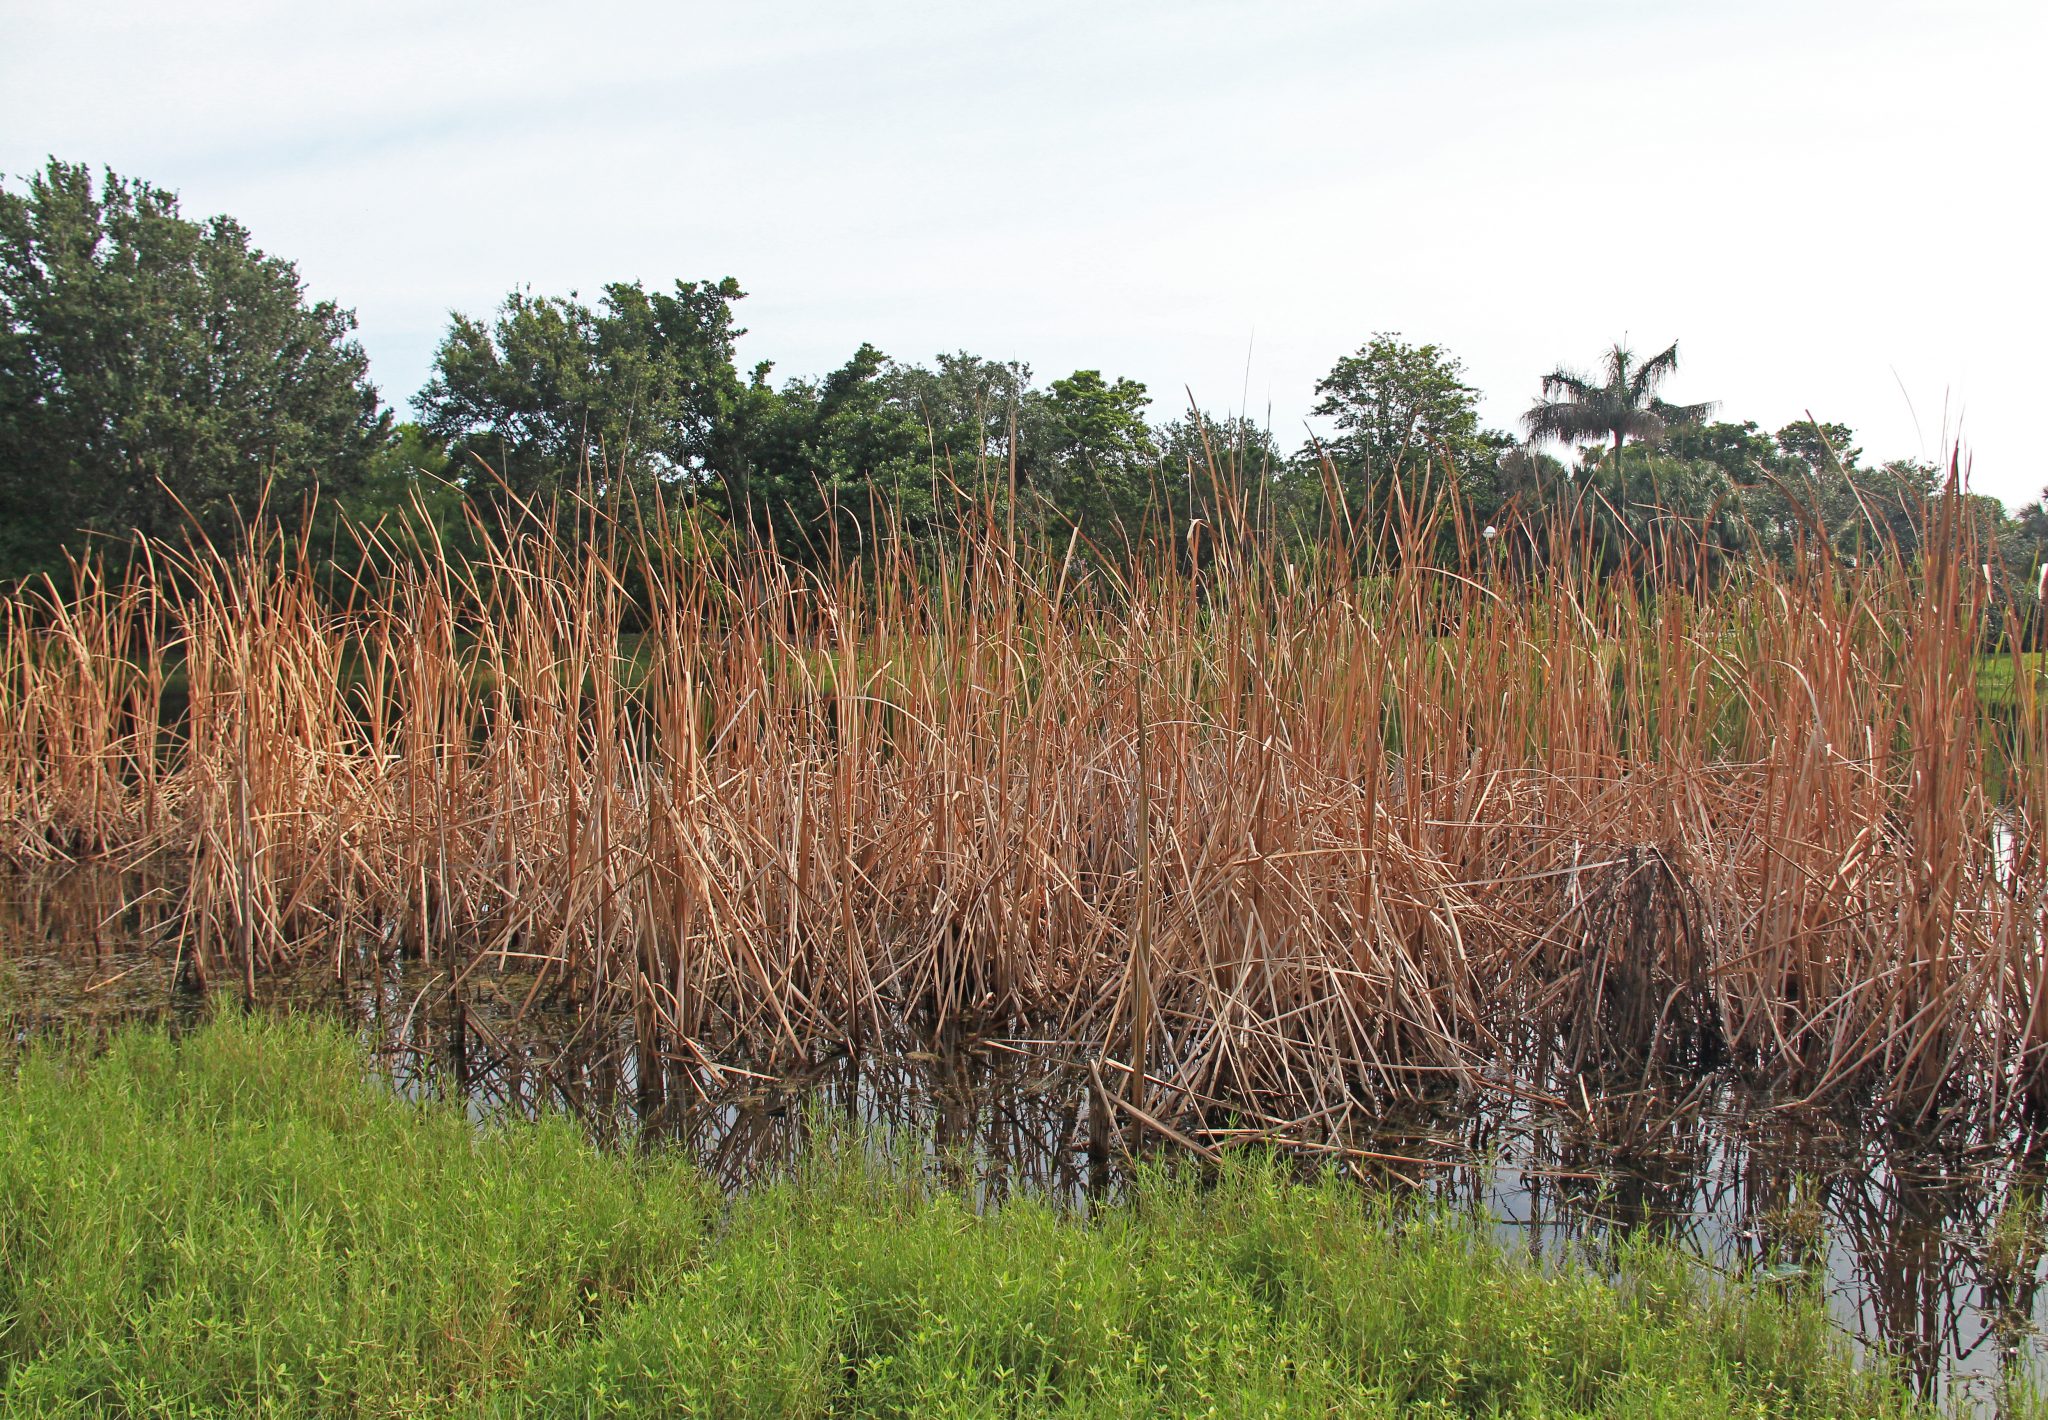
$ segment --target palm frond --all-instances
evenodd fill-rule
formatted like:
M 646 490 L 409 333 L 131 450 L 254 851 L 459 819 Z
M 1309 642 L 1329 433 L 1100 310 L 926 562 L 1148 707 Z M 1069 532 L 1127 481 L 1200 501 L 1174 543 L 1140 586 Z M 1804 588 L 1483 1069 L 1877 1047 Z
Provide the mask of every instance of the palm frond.
M 1541 401 L 1524 415 L 1523 422 L 1532 441 L 1547 438 L 1569 443 L 1585 436 L 1607 433 L 1604 422 L 1594 404 L 1566 399 Z
M 1639 440 L 1652 439 L 1663 432 L 1666 422 L 1654 408 L 1618 408 L 1611 411 L 1605 423 L 1608 432 Z
M 1618 342 L 1608 348 L 1601 360 L 1604 383 L 1562 367 L 1542 377 L 1541 400 L 1522 419 L 1531 440 L 1550 438 L 1569 443 L 1594 435 L 1620 446 L 1626 439 L 1653 440 L 1669 425 L 1696 422 L 1710 415 L 1715 404 L 1677 405 L 1655 398 L 1653 390 L 1677 368 L 1677 343 L 1640 363 L 1628 345 Z
M 1583 401 L 1595 397 L 1603 388 L 1585 376 L 1562 367 L 1542 377 L 1541 393 L 1547 400 L 1564 396 Z
M 1678 345 L 1675 341 L 1665 350 L 1643 362 L 1637 367 L 1629 384 L 1629 390 L 1633 396 L 1632 403 L 1639 403 L 1678 368 Z
M 1651 399 L 1649 407 L 1665 425 L 1680 425 L 1701 422 L 1711 416 L 1718 407 L 1718 401 L 1709 401 L 1684 405 L 1675 404 L 1659 399 Z

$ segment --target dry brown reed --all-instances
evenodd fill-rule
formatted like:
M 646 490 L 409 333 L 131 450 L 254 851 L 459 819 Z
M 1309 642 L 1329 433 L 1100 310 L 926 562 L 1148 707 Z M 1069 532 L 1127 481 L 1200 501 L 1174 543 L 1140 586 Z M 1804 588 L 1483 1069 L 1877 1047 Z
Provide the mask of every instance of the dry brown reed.
M 1527 530 L 1442 567 L 1411 524 L 1378 547 L 1337 542 L 1295 567 L 1227 518 L 1185 557 L 1128 582 L 1081 553 L 1023 558 L 995 519 L 919 561 L 893 550 L 820 573 L 764 553 L 692 559 L 596 519 L 575 539 L 523 527 L 489 537 L 478 560 L 414 557 L 338 596 L 278 537 L 232 549 L 143 547 L 119 576 L 82 566 L 70 584 L 20 588 L 0 628 L 0 851 L 20 863 L 89 855 L 154 866 L 183 891 L 181 954 L 205 981 L 242 984 L 283 954 L 334 951 L 364 935 L 463 972 L 519 968 L 542 990 L 632 1014 L 644 1052 L 686 1068 L 788 1059 L 901 1031 L 964 1027 L 1062 1043 L 1138 1078 L 1124 1095 L 1162 1121 L 1220 1101 L 1245 1119 L 1305 1133 L 1373 1101 L 1495 1074 L 1727 1065 L 1812 1097 L 1859 1092 L 1895 1111 L 1997 1113 L 2040 1093 L 2048 1031 L 2042 709 L 2025 674 L 2011 752 L 1988 765 L 1974 689 L 1987 592 L 1953 494 L 1931 516 L 1924 559 L 1848 567 L 1824 554 L 1719 580 L 1593 575 L 1568 529 Z

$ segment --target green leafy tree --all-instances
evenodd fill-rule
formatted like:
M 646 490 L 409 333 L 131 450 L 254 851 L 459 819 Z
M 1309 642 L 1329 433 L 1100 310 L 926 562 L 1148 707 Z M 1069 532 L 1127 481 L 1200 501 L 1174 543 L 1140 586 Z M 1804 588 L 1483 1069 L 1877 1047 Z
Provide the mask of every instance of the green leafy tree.
M 1498 515 L 1510 509 L 1526 522 L 1540 517 L 1544 509 L 1570 485 L 1570 472 L 1558 458 L 1526 444 L 1510 444 L 1496 460 L 1493 471 L 1494 501 L 1489 517 Z
M 1029 484 L 1053 519 L 1052 527 L 1079 524 L 1084 536 L 1101 548 L 1124 546 L 1141 536 L 1152 504 L 1159 456 L 1143 412 L 1150 402 L 1144 384 L 1123 377 L 1109 382 L 1098 370 L 1084 369 L 1052 382 L 1048 392 L 1029 399 L 1023 457 Z
M 758 533 L 797 555 L 827 556 L 836 542 L 841 553 L 858 552 L 887 528 L 917 539 L 929 534 L 933 519 L 933 470 L 928 427 L 892 393 L 889 359 L 871 344 L 863 344 L 847 363 L 820 380 L 789 381 L 770 404 L 761 404 L 747 438 L 748 501 L 740 516 Z
M 1827 472 L 1841 472 L 1858 468 L 1863 452 L 1854 442 L 1856 435 L 1848 426 L 1833 422 L 1822 422 L 1809 419 L 1787 424 L 1772 436 L 1773 443 L 1782 454 L 1797 461 L 1807 471 L 1817 476 Z
M 1726 471 L 1711 460 L 1680 457 L 1659 446 L 1635 445 L 1604 458 L 1593 470 L 1583 490 L 1583 505 L 1603 570 L 1698 583 L 1710 581 L 1743 555 L 1750 540 L 1740 492 Z
M 1108 379 L 1098 370 L 1079 370 L 1043 389 L 1035 388 L 1030 366 L 957 352 L 938 356 L 931 367 L 891 364 L 881 377 L 891 403 L 917 423 L 926 484 L 941 497 L 963 497 L 966 505 L 1005 517 L 1013 478 L 1018 495 L 1016 522 L 1021 535 L 1063 540 L 1077 523 L 1098 549 L 1120 551 L 1147 534 L 1148 525 L 1174 516 L 1162 497 L 1161 450 L 1143 414 L 1151 401 L 1143 384 L 1126 378 Z
M 340 503 L 347 514 L 358 522 L 373 523 L 386 517 L 404 515 L 423 505 L 430 508 L 438 521 L 459 516 L 461 494 L 449 478 L 451 463 L 447 450 L 417 423 L 403 422 L 396 425 L 372 458 L 362 483 Z
M 18 193 L 0 189 L 0 571 L 11 574 L 52 567 L 91 534 L 177 534 L 194 522 L 210 536 L 225 536 L 264 504 L 287 516 L 317 488 L 345 498 L 358 489 L 388 437 L 391 416 L 381 408 L 350 313 L 330 302 L 309 302 L 294 265 L 253 248 L 248 231 L 225 215 L 195 223 L 180 216 L 175 195 L 107 171 L 97 185 L 87 167 L 52 161 Z
M 1334 421 L 1337 433 L 1325 448 L 1353 507 L 1385 509 L 1396 486 L 1412 506 L 1422 495 L 1425 484 L 1441 489 L 1451 480 L 1464 481 L 1497 461 L 1501 441 L 1489 438 L 1479 425 L 1476 390 L 1464 382 L 1462 362 L 1437 344 L 1410 345 L 1396 334 L 1382 332 L 1353 354 L 1341 358 L 1315 387 L 1319 400 L 1313 412 Z
M 1817 491 L 1807 485 L 1803 470 L 1790 464 L 1776 439 L 1752 421 L 1733 422 L 1704 420 L 1669 427 L 1658 442 L 1659 450 L 1671 458 L 1710 465 L 1737 491 L 1741 518 L 1755 545 L 1767 555 L 1781 559 L 1789 556 L 1805 528 L 1825 526 L 1826 516 L 1815 512 Z
M 1619 454 L 1628 439 L 1654 440 L 1671 427 L 1704 420 L 1714 409 L 1713 403 L 1679 405 L 1665 401 L 1655 392 L 1678 367 L 1677 343 L 1647 359 L 1640 359 L 1627 347 L 1617 344 L 1604 355 L 1600 374 L 1591 377 L 1562 367 L 1542 377 L 1542 398 L 1523 418 L 1531 440 L 1554 439 L 1568 444 L 1595 438 L 1610 440 L 1613 452 Z
M 1768 434 L 1753 422 L 1700 422 L 1669 428 L 1658 445 L 1669 456 L 1713 464 L 1739 489 L 1744 521 L 1758 550 L 1780 562 L 1792 557 L 1799 547 L 1820 542 L 1851 556 L 1895 543 L 1909 555 L 1916 545 L 1922 508 L 1933 487 L 1931 471 L 1900 465 L 1877 470 L 1865 467 L 1852 430 L 1838 423 L 1801 420 Z
M 937 468 L 964 492 L 997 491 L 1007 480 L 1013 428 L 1022 433 L 1039 412 L 1030 405 L 1032 374 L 1029 366 L 1020 362 L 998 362 L 963 351 L 938 355 L 931 367 L 892 363 L 883 376 L 889 399 L 915 419 L 925 432 L 925 450 Z
M 1893 459 L 1867 472 L 1857 471 L 1855 486 L 1858 495 L 1853 523 L 1846 517 L 1837 544 L 1852 547 L 1860 543 L 1874 547 L 1889 541 L 1911 556 L 1919 547 L 1930 505 L 1940 494 L 1944 476 L 1936 465 L 1915 459 Z M 1977 501 L 1979 495 L 1969 495 L 1980 518 L 1995 508 L 1998 515 L 1980 526 L 1980 530 L 1993 530 L 2002 522 L 2003 505 L 1994 500 Z
M 766 399 L 764 366 L 750 384 L 736 369 L 733 306 L 745 293 L 729 278 L 714 282 L 677 282 L 671 293 L 649 292 L 636 282 L 607 285 L 598 309 L 569 298 L 510 294 L 490 324 L 457 313 L 437 352 L 433 375 L 416 400 L 425 433 L 449 446 L 458 479 L 480 497 L 493 498 L 501 486 L 522 499 L 548 499 L 562 490 L 588 486 L 600 493 L 707 493 L 734 507 L 747 501 L 748 440 Z
M 2030 576 L 2038 580 L 2041 569 L 2048 566 L 2048 489 L 2042 496 L 2022 506 L 2012 518 L 2007 531 L 2007 558 L 2010 565 L 2027 567 Z
M 382 529 L 399 542 L 426 545 L 437 542 L 448 548 L 468 547 L 464 491 L 452 480 L 452 462 L 446 448 L 415 422 L 401 422 L 377 453 L 360 488 L 339 503 L 341 515 L 360 527 Z
M 1020 510 L 1026 532 L 1036 526 L 1041 509 L 1028 497 L 1019 511 L 1010 504 L 1012 475 L 1024 479 L 1029 459 L 1025 449 L 1045 444 L 1043 399 L 1033 390 L 1031 367 L 1019 361 L 997 361 L 960 351 L 938 355 L 930 366 L 892 362 L 882 376 L 890 401 L 913 419 L 921 432 L 921 453 L 928 466 L 928 484 L 936 500 L 932 535 L 941 537 L 971 521 L 1006 529 Z
M 1758 456 L 1753 460 L 1762 476 L 1750 490 L 1750 516 L 1770 552 L 1781 559 L 1790 555 L 1799 541 L 1817 539 L 1846 553 L 1874 540 L 1869 535 L 1890 524 L 1884 518 L 1868 526 L 1863 515 L 1866 496 L 1876 492 L 1869 473 L 1861 468 L 1862 450 L 1854 445 L 1855 433 L 1840 423 L 1805 420 L 1786 425 L 1767 438 L 1775 457 Z M 1910 535 L 1904 546 L 1910 550 L 1914 540 Z
M 1752 421 L 1738 423 L 1704 420 L 1668 427 L 1659 444 L 1674 457 L 1712 462 L 1737 484 L 1751 483 L 1776 470 L 1782 450 L 1778 441 Z
M 451 480 L 448 452 L 416 423 L 398 423 L 373 456 L 361 482 L 345 495 L 321 502 L 314 520 L 303 528 L 303 545 L 324 567 L 326 583 L 339 591 L 350 583 L 391 570 L 399 564 L 442 556 L 456 563 L 472 559 L 480 552 L 463 490 Z
M 1796 518 L 1807 535 L 1823 537 L 1842 555 L 1864 557 L 1890 548 L 1909 558 L 1916 555 L 1929 503 L 1939 488 L 1938 469 L 1909 460 L 1892 460 L 1873 469 L 1865 466 L 1852 429 L 1839 423 L 1808 419 L 1787 424 L 1772 437 L 1780 454 L 1773 489 L 1759 501 L 1774 507 L 1773 499 L 1797 502 Z

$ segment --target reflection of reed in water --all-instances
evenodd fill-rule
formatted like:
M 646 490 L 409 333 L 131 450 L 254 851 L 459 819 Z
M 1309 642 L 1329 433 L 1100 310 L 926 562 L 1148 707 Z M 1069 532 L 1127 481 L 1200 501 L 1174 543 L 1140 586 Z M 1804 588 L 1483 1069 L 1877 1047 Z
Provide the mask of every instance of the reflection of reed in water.
M 1481 1095 L 1413 1099 L 1326 1137 L 1298 1154 L 1304 1170 L 1338 1166 L 1395 1195 L 1477 1211 L 1504 1221 L 1539 1255 L 1602 1259 L 1610 1238 L 1647 1226 L 1736 1271 L 1799 1267 L 1832 1290 L 1839 1316 L 1868 1343 L 1896 1351 L 1923 1385 L 1988 1384 L 2011 1362 L 2038 1364 L 2042 1199 L 2036 1138 L 2018 1133 L 1961 1143 L 1856 1129 L 1848 1115 L 1783 1110 L 1732 1089 L 1653 1090 L 1630 1068 L 1610 1085 L 1585 1076 L 1583 1092 L 1555 1078 Z M 329 964 L 267 980 L 268 1002 L 341 1011 L 356 1021 L 395 1086 L 410 1094 L 462 1098 L 478 1120 L 570 1109 L 612 1147 L 685 1149 L 727 1190 L 791 1172 L 808 1156 L 818 1128 L 847 1125 L 921 1149 L 931 1177 L 990 1207 L 1017 1192 L 1085 1204 L 1120 1187 L 1131 1158 L 1149 1143 L 1124 1115 L 1100 1156 L 1091 1157 L 1091 1062 L 1042 1043 L 900 1033 L 789 1072 L 680 1059 L 644 1063 L 630 1022 L 542 1004 L 520 977 L 472 974 L 457 987 L 439 966 L 380 956 L 367 942 L 338 977 Z M 122 894 L 103 885 L 96 892 L 52 893 L 5 925 L 16 974 L 4 1002 L 15 1030 L 49 1024 L 198 1019 L 201 1002 L 172 988 L 166 949 L 88 930 Z M 126 1005 L 109 1012 L 100 996 L 56 996 L 123 970 Z M 1262 1136 L 1256 1127 L 1203 1126 L 1211 1143 Z M 74 975 L 50 975 L 66 959 Z
M 1985 1320 L 1985 1331 L 1972 1346 L 1983 1347 L 1988 1341 L 1992 1367 L 2000 1378 L 2028 1365 L 2032 1341 L 2036 1339 L 2044 1255 L 2048 1257 L 2048 1219 L 2044 1219 L 2044 1180 L 2038 1146 L 2033 1156 L 2024 1160 L 1998 1203 L 1990 1225 L 1982 1231 L 1976 1307 Z
M 1827 1287 L 1854 1334 L 1899 1356 L 1923 1389 L 1986 1385 L 2013 1364 L 2039 1364 L 2040 1191 L 2027 1168 L 1985 1144 L 1963 1152 L 1975 1164 L 1959 1168 L 1956 1145 L 1932 1139 L 1911 1150 L 1889 1131 L 1865 1134 L 1826 1114 L 1793 1114 L 1732 1095 L 1638 1089 L 1603 1097 L 1588 1090 L 1576 1111 L 1529 1105 L 1526 1094 L 1408 1106 L 1301 1156 L 1306 1170 L 1340 1163 L 1393 1194 L 1510 1217 L 1538 1255 L 1603 1259 L 1609 1240 L 1646 1227 L 1738 1273 Z M 871 1051 L 778 1079 L 715 1082 L 699 1069 L 664 1092 L 664 1114 L 643 1122 L 640 1137 L 687 1147 L 727 1189 L 799 1167 L 818 1127 L 847 1120 L 880 1136 L 917 1141 L 933 1177 L 989 1205 L 1017 1191 L 1080 1203 L 1118 1185 L 1124 1144 L 1090 1164 L 1090 1087 L 1083 1062 L 963 1037 L 938 1050 Z M 578 1099 L 595 1104 L 594 1081 L 613 1080 L 623 1099 L 633 1072 L 575 1067 Z

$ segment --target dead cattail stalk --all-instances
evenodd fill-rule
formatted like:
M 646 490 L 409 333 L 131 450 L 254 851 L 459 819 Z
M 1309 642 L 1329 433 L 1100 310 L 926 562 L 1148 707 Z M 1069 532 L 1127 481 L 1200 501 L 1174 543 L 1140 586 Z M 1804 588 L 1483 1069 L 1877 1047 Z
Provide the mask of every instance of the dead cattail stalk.
M 67 583 L 21 586 L 0 607 L 0 854 L 25 865 L 96 855 L 154 875 L 182 905 L 181 949 L 206 980 L 232 962 L 248 995 L 265 963 L 364 933 L 459 971 L 529 970 L 525 998 L 560 997 L 630 1020 L 643 1057 L 753 1069 L 910 1030 L 1025 1030 L 1131 1062 L 1127 1117 L 1166 1124 L 1227 1104 L 1249 1118 L 1319 1121 L 1507 1068 L 1653 1071 L 1708 1061 L 1816 1095 L 1861 1088 L 1912 1114 L 1979 1091 L 1988 1108 L 2048 1095 L 2048 834 L 2039 688 L 2015 661 L 2016 718 L 1993 763 L 1983 744 L 1978 651 L 1990 613 L 1958 492 L 1932 509 L 1922 556 L 1848 568 L 1821 554 L 1714 576 L 1678 542 L 1669 578 L 1602 574 L 1570 509 L 1483 567 L 1443 566 L 1433 550 L 1461 513 L 1405 497 L 1378 534 L 1346 513 L 1329 547 L 1284 564 L 1221 479 L 1199 553 L 1131 573 L 1073 529 L 1043 557 L 1030 551 L 1013 478 L 1004 507 L 983 509 L 920 563 L 879 517 L 871 556 L 804 568 L 770 551 L 658 552 L 590 509 L 572 534 L 544 516 L 475 530 L 472 560 L 418 548 L 338 597 L 274 534 L 228 549 L 144 544 L 119 576 L 82 564 Z

